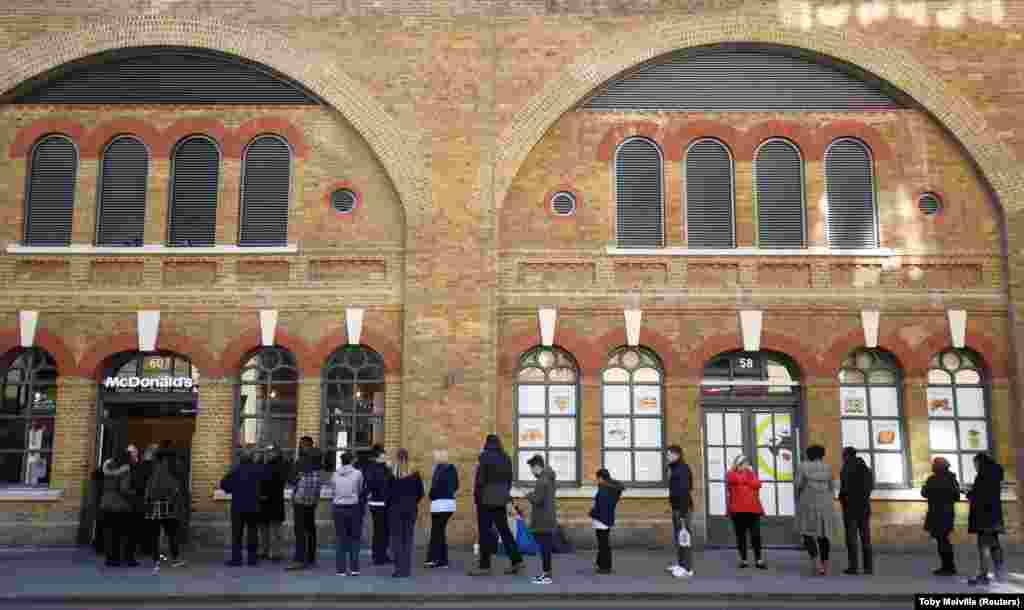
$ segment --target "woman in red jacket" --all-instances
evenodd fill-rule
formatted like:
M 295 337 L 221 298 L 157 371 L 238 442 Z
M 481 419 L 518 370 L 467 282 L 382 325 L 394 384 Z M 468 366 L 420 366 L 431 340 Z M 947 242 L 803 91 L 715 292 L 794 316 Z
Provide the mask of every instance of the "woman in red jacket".
M 747 537 L 748 531 L 753 547 L 756 567 L 762 569 L 767 567 L 762 556 L 762 544 L 760 532 L 760 519 L 764 512 L 760 499 L 760 489 L 762 485 L 747 456 L 739 455 L 735 459 L 727 477 L 728 501 L 728 512 L 735 527 L 740 557 L 739 568 L 748 567 L 747 556 Z

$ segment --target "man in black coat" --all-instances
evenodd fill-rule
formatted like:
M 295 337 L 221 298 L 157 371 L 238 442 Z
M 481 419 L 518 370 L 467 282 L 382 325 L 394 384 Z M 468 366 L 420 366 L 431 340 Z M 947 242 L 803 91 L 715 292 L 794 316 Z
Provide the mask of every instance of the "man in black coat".
M 970 505 L 968 520 L 968 532 L 976 535 L 979 554 L 979 575 L 975 578 L 969 579 L 968 584 L 975 586 L 984 586 L 990 584 L 989 569 L 993 568 L 997 579 L 1002 580 L 1006 578 L 1003 552 L 998 538 L 1005 530 L 1001 494 L 1004 470 L 988 453 L 977 453 L 973 458 L 977 474 L 973 484 L 967 494 Z
M 871 513 L 870 500 L 874 485 L 874 475 L 863 459 L 858 456 L 855 447 L 846 447 L 843 451 L 843 463 L 841 474 L 839 500 L 842 507 L 848 557 L 848 566 L 844 573 L 851 575 L 858 575 L 858 537 L 863 551 L 863 572 L 869 575 L 873 573 L 873 556 L 871 542 L 870 515 Z
M 479 546 L 479 566 L 469 572 L 471 576 L 483 576 L 491 574 L 491 558 L 497 549 L 497 542 L 493 533 L 496 528 L 511 561 L 510 567 L 506 570 L 506 574 L 517 574 L 523 569 L 523 560 L 508 524 L 507 506 L 511 500 L 511 488 L 514 472 L 511 460 L 502 447 L 499 437 L 493 434 L 487 436 L 475 476 L 474 497 L 478 518 Z
M 372 561 L 374 565 L 387 565 L 393 563 L 392 559 L 388 556 L 390 533 L 388 518 L 389 496 L 394 476 L 387 464 L 385 450 L 379 445 L 375 445 L 371 451 L 371 461 L 367 462 L 361 469 L 363 473 L 366 499 L 372 522 L 372 534 L 371 549 Z
M 684 459 L 681 446 L 673 445 L 667 451 L 669 477 L 670 505 L 672 512 L 673 534 L 673 545 L 677 550 L 677 564 L 669 566 L 667 570 L 671 571 L 677 566 L 682 568 L 682 577 L 689 577 L 693 575 L 692 556 L 692 540 L 689 546 L 684 547 L 679 544 L 679 536 L 682 529 L 686 528 L 692 537 L 693 530 L 692 526 L 691 513 L 693 505 L 691 493 L 693 482 L 693 475 L 691 469 Z
M 242 565 L 242 545 L 243 533 L 246 534 L 247 557 L 249 565 L 258 565 L 258 529 L 260 525 L 261 505 L 260 499 L 267 479 L 267 472 L 264 465 L 254 463 L 253 454 L 248 450 L 244 450 L 240 457 L 240 461 L 221 482 L 220 486 L 223 491 L 232 495 L 231 505 L 232 541 L 232 558 L 226 565 L 237 567 Z

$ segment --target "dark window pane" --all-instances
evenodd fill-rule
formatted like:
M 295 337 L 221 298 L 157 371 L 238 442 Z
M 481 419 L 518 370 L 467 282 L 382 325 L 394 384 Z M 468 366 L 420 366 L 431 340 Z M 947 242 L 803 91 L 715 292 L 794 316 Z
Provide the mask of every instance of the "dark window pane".
M 333 414 L 337 412 L 354 412 L 353 396 L 354 386 L 346 384 L 330 384 L 325 387 L 325 408 L 328 414 Z
M 273 418 L 265 421 L 263 428 L 263 437 L 260 441 L 260 445 L 274 444 L 278 446 L 294 446 L 296 443 L 296 423 L 294 418 Z
M 22 414 L 27 405 L 26 395 L 29 390 L 29 386 L 21 385 L 6 385 L 3 390 L 2 405 L 0 405 L 0 414 L 7 415 L 15 415 Z
M 24 484 L 24 464 L 25 454 L 21 453 L 0 453 L 0 484 Z
M 355 376 L 353 371 L 351 369 L 344 367 L 336 367 L 329 370 L 327 376 L 328 380 L 335 381 L 354 381 Z
M 299 377 L 298 371 L 291 368 L 283 367 L 273 371 L 272 377 L 275 382 L 297 382 Z
M 270 412 L 275 415 L 288 414 L 295 414 L 297 409 L 297 403 L 295 394 L 283 395 L 278 389 L 272 389 L 270 393 L 269 406 Z
M 376 381 L 383 380 L 384 375 L 382 367 L 376 366 L 367 366 L 362 368 L 358 372 L 358 379 L 362 381 Z
M 28 422 L 24 419 L 0 419 L 0 450 L 23 450 L 27 448 L 26 427 Z
M 349 350 L 346 355 L 346 360 L 351 367 L 357 368 L 363 365 L 366 360 L 366 352 L 362 349 L 357 349 L 353 350 Z

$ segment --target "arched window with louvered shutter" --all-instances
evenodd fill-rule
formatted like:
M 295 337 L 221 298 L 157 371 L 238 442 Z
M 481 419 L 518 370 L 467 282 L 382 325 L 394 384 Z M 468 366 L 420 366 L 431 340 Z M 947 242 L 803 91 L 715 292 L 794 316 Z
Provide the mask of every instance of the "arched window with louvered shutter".
M 216 231 L 216 214 L 218 201 L 220 152 L 214 141 L 204 136 L 190 136 L 180 142 L 175 148 L 172 158 L 171 196 L 168 245 L 198 247 L 215 245 Z
M 616 229 L 618 246 L 625 248 L 645 248 L 660 247 L 664 245 L 664 213 L 662 159 L 661 151 L 655 143 L 645 138 L 630 138 L 623 142 L 616 152 L 615 165 L 616 187 Z
M 842 138 L 832 143 L 826 153 L 826 179 L 828 203 L 827 211 L 828 237 L 830 247 L 840 249 L 862 249 L 877 248 L 879 244 L 873 168 L 871 153 L 865 144 L 852 138 Z
M 246 148 L 244 159 L 239 246 L 283 246 L 287 244 L 288 211 L 290 187 L 291 148 L 286 140 L 276 135 L 262 135 L 253 140 Z
M 756 156 L 755 169 L 758 223 L 758 247 L 763 248 L 805 248 L 805 202 L 803 164 L 799 149 L 792 143 L 783 139 L 770 139 L 760 146 Z
M 685 164 L 687 241 L 690 248 L 735 248 L 733 160 L 728 148 L 717 140 L 706 138 L 693 143 L 687 150 Z
M 54 134 L 42 138 L 33 147 L 27 187 L 24 233 L 24 244 L 31 246 L 68 246 L 71 240 L 73 211 L 78 160 L 78 153 L 74 144 L 66 135 Z
M 134 136 L 119 136 L 109 143 L 104 152 L 101 166 L 99 204 L 96 243 L 102 246 L 143 246 L 149 153 L 144 143 Z

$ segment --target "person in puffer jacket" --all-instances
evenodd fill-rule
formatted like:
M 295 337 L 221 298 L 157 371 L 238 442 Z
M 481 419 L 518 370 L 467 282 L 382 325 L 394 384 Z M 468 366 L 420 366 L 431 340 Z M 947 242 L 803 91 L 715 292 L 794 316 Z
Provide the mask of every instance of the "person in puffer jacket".
M 128 539 L 132 522 L 130 516 L 134 506 L 134 496 L 131 481 L 131 457 L 128 451 L 124 451 L 103 463 L 102 472 L 104 477 L 103 492 L 100 506 L 105 515 L 107 541 L 105 565 L 109 567 L 120 567 L 124 558 L 124 564 L 134 567 L 139 565 L 132 556 L 125 554 L 133 550 Z
M 341 466 L 332 477 L 333 497 L 333 514 L 337 537 L 337 576 L 358 576 L 360 572 L 359 558 L 364 506 L 363 502 L 364 486 L 363 474 L 353 466 L 354 456 L 346 451 L 341 457 Z
M 611 477 L 610 472 L 603 468 L 596 472 L 598 491 L 595 496 L 593 508 L 590 513 L 598 545 L 598 554 L 596 562 L 596 570 L 598 574 L 610 574 L 612 570 L 612 553 L 610 543 L 610 533 L 615 524 L 616 507 L 624 489 L 624 485 Z
M 739 568 L 747 568 L 747 538 L 748 532 L 753 549 L 756 566 L 761 569 L 767 569 L 762 556 L 762 541 L 760 533 L 760 519 L 764 512 L 760 499 L 761 482 L 753 469 L 749 459 L 742 454 L 735 458 L 733 466 L 727 474 L 728 512 L 734 524 L 740 558 Z

